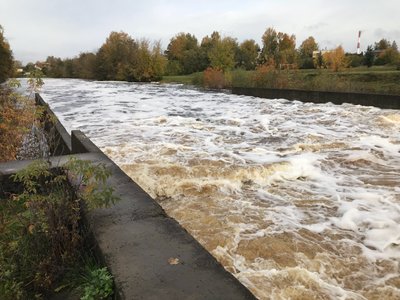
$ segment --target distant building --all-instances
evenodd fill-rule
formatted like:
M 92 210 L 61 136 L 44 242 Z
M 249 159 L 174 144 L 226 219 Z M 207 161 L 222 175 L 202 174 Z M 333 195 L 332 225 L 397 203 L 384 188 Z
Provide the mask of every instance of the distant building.
M 324 54 L 332 52 L 332 50 L 316 50 L 318 51 L 313 51 L 312 57 L 314 58 L 312 59 L 317 59 L 317 58 L 320 53 L 323 57 Z

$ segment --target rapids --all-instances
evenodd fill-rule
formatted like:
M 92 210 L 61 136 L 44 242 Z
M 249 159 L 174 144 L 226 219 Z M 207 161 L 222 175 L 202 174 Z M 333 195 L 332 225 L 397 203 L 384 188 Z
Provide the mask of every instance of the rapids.
M 341 105 L 304 103 L 280 99 L 272 100 L 200 90 L 179 85 L 147 84 L 46 79 L 41 94 L 68 130 L 81 129 L 114 161 L 184 227 L 233 274 L 260 299 L 400 299 L 400 112 L 347 104 Z

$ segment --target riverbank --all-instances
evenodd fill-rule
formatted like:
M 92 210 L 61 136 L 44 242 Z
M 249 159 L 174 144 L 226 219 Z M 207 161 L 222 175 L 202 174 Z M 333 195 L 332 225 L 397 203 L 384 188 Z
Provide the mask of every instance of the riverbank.
M 169 217 L 174 218 L 187 230 L 228 270 L 260 299 L 299 297 L 333 299 L 337 298 L 372 299 L 377 298 L 398 299 L 400 295 L 397 267 L 399 249 L 392 245 L 399 243 L 396 233 L 400 230 L 395 220 L 400 216 L 395 208 L 399 185 L 399 142 L 400 117 L 397 111 L 350 105 L 314 105 L 280 99 L 270 100 L 166 84 L 149 84 L 47 79 L 42 94 L 67 129 L 81 128 L 105 154 L 159 203 Z M 165 259 L 154 259 L 153 252 L 137 244 L 139 237 L 154 236 L 140 231 L 148 222 L 159 219 L 149 212 L 147 221 L 138 218 L 143 210 L 135 206 L 130 210 L 124 209 L 130 204 L 139 202 L 132 199 L 117 203 L 124 216 L 116 216 L 111 220 L 130 220 L 134 216 L 133 235 L 125 225 L 114 225 L 118 232 L 133 239 L 132 244 L 124 242 L 124 253 L 144 253 L 153 262 L 160 262 L 163 270 L 181 272 L 178 268 L 190 266 L 179 251 L 166 253 L 162 246 Z M 134 257 L 138 262 L 137 268 L 156 270 L 155 278 L 160 278 L 158 269 L 138 255 Z M 104 242 L 120 253 L 120 248 L 108 239 L 115 231 L 104 231 Z M 177 258 L 186 264 L 168 265 L 168 258 Z M 105 213 L 98 216 L 98 222 L 104 222 Z M 188 286 L 181 281 L 176 287 L 182 288 Z M 138 288 L 143 289 L 142 281 L 136 282 Z M 160 283 L 148 278 L 158 288 Z M 170 238 L 170 232 L 165 232 L 166 238 Z
M 337 72 L 326 69 L 286 70 L 261 70 L 253 71 L 235 70 L 225 74 L 229 87 L 239 87 L 252 88 L 250 87 L 265 88 L 298 89 L 312 91 L 349 92 L 400 95 L 400 71 L 396 67 L 382 66 L 375 66 L 370 68 L 364 67 L 350 68 Z M 176 76 L 164 76 L 161 82 L 168 83 L 179 83 L 203 86 L 203 72 L 188 75 Z

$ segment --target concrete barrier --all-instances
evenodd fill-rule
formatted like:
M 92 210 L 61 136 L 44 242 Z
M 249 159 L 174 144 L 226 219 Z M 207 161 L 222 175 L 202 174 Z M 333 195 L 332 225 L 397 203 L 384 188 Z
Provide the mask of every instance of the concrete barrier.
M 65 155 L 71 153 L 71 139 L 69 134 L 65 128 L 61 123 L 47 104 L 37 92 L 35 98 L 36 104 L 41 106 L 45 108 L 43 113 L 40 119 L 43 125 L 44 129 L 47 134 L 47 137 L 51 155 Z
M 56 149 L 64 150 L 67 154 L 72 153 L 79 159 L 88 160 L 95 164 L 103 164 L 112 172 L 107 184 L 114 188 L 114 193 L 121 199 L 116 204 L 108 208 L 96 209 L 85 214 L 85 222 L 89 227 L 92 233 L 92 239 L 100 259 L 105 263 L 112 273 L 115 282 L 117 299 L 224 299 L 228 300 L 241 299 L 256 299 L 253 295 L 209 253 L 175 220 L 167 216 L 163 208 L 143 190 L 80 131 L 73 131 L 71 138 L 62 125 L 57 121 L 60 126 L 55 126 L 61 147 Z M 10 175 L 27 166 L 32 161 L 17 161 L 0 164 L 0 183 L 9 180 Z M 57 167 L 68 161 L 70 155 L 50 157 L 51 166 Z M 41 97 L 37 95 L 38 103 L 46 105 Z
M 330 102 L 334 104 L 338 104 L 349 103 L 358 105 L 371 106 L 387 109 L 400 109 L 400 96 L 396 95 L 367 94 L 361 93 L 337 92 L 312 91 L 287 89 L 254 88 L 232 87 L 232 93 L 234 94 L 252 96 L 271 99 L 281 99 L 296 100 L 304 102 L 322 103 L 326 103 Z

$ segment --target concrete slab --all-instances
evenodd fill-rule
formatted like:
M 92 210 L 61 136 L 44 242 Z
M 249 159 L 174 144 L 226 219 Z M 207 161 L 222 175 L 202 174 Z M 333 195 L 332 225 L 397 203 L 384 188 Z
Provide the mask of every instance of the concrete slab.
M 106 263 L 109 267 L 114 277 L 119 293 L 119 297 L 123 299 L 254 299 L 253 295 L 238 282 L 232 275 L 225 271 L 219 263 L 203 248 L 174 220 L 165 216 L 159 216 L 136 220 L 134 213 L 130 222 L 106 222 L 102 220 L 101 225 L 93 228 L 97 241 L 105 256 Z M 99 224 L 97 216 L 91 215 L 90 224 Z

